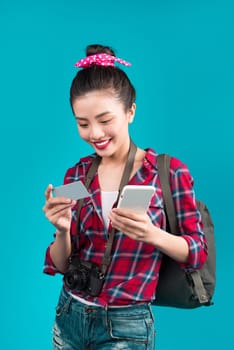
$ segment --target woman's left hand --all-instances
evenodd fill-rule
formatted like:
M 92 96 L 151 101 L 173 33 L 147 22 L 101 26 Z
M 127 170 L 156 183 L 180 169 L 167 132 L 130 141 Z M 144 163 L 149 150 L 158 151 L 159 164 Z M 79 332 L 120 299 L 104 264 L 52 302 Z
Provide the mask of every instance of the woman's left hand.
M 113 208 L 109 215 L 111 221 L 112 227 L 122 232 L 132 239 L 153 244 L 155 235 L 155 231 L 156 227 L 152 223 L 147 213 L 135 211 L 128 209 Z

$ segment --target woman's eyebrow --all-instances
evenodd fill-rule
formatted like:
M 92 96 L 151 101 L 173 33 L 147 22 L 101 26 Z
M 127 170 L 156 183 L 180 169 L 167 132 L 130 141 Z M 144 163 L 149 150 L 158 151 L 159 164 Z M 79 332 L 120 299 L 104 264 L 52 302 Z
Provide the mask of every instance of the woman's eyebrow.
M 95 116 L 94 118 L 97 119 L 105 115 L 110 113 L 110 111 L 107 111 L 103 112 Z M 74 117 L 78 120 L 84 120 L 84 121 L 88 120 L 88 118 L 76 116 Z

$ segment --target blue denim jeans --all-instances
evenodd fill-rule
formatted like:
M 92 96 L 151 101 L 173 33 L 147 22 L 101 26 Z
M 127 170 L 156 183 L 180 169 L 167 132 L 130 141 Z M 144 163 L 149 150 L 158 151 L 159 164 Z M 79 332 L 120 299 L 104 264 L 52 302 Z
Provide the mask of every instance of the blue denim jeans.
M 153 317 L 150 304 L 142 304 L 117 308 L 109 308 L 105 309 L 101 307 L 91 306 L 85 305 L 73 298 L 63 289 L 61 293 L 56 311 L 56 317 L 53 332 L 53 349 L 56 350 L 144 350 L 154 350 L 155 342 L 155 333 Z

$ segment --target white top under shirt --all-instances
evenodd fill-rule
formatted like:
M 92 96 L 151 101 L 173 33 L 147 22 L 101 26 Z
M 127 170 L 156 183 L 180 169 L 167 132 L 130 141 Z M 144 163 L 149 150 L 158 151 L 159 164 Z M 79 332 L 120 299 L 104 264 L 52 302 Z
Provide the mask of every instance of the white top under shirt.
M 108 217 L 111 210 L 118 196 L 118 191 L 101 191 L 102 210 L 102 214 L 104 222 L 106 228 L 108 228 L 109 224 L 109 219 Z

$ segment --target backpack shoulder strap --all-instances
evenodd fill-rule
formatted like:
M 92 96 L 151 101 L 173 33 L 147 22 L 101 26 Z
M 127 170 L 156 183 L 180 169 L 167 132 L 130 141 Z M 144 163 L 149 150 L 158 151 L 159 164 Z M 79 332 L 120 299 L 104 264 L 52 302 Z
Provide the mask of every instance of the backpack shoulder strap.
M 167 154 L 161 154 L 157 156 L 158 173 L 162 189 L 163 202 L 164 202 L 166 216 L 167 218 L 167 223 L 169 224 L 170 232 L 174 234 L 178 235 L 177 221 L 175 209 L 172 196 L 170 185 L 170 156 Z

